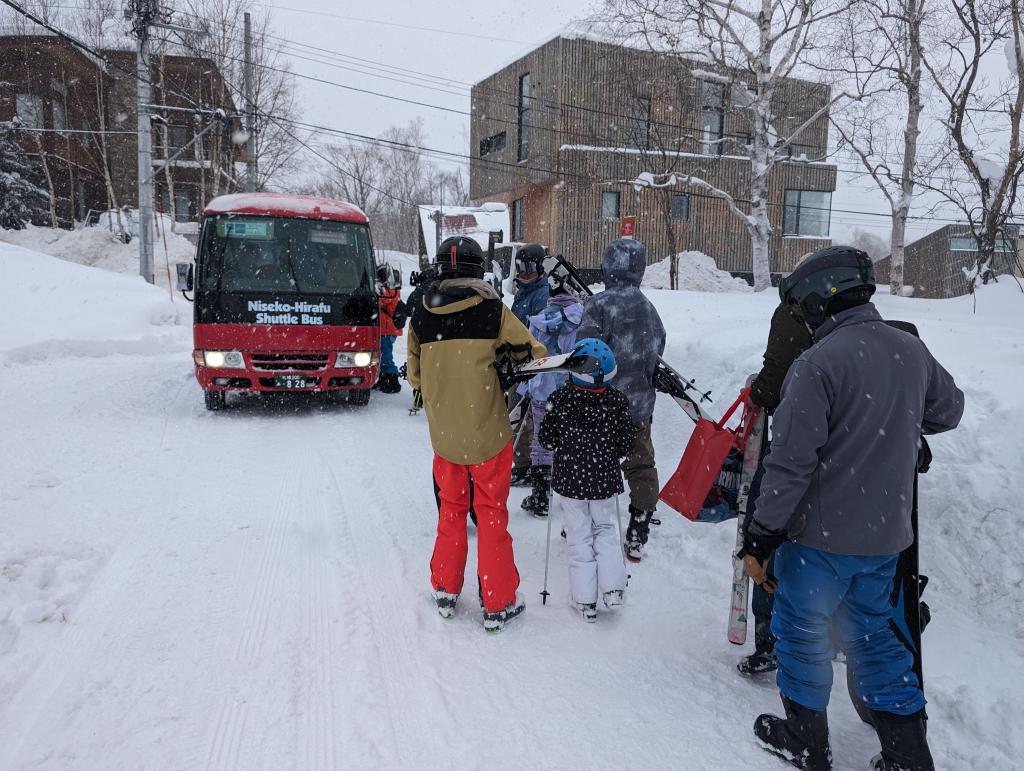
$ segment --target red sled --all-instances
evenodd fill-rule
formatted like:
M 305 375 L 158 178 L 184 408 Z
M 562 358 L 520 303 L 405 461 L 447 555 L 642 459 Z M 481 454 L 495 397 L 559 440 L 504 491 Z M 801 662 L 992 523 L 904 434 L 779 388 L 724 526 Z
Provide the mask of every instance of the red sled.
M 722 500 L 723 496 L 713 496 L 716 500 L 709 503 L 709 497 L 716 483 L 724 472 L 723 467 L 732 452 L 742 453 L 760 409 L 749 402 L 749 389 L 744 388 L 736 400 L 717 423 L 701 417 L 698 421 L 676 470 L 658 495 L 660 500 L 692 521 L 718 522 L 736 515 L 735 510 Z M 737 429 L 726 428 L 726 424 L 740 406 L 744 407 Z M 721 516 L 722 508 L 728 508 L 729 515 Z

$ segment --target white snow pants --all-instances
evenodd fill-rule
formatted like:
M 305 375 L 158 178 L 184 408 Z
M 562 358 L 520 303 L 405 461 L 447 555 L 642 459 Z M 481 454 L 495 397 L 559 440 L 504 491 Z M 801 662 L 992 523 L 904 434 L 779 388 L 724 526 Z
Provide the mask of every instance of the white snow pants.
M 569 573 L 571 597 L 574 602 L 588 604 L 597 602 L 600 594 L 615 590 L 625 590 L 627 577 L 623 559 L 623 552 L 616 523 L 616 498 L 593 501 L 579 500 L 558 496 L 565 519 L 566 538 L 569 554 Z

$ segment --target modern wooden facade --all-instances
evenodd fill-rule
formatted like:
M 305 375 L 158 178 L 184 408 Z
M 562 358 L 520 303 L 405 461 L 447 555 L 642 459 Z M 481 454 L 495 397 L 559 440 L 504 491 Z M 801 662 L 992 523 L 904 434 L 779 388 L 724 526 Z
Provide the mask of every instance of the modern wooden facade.
M 912 297 L 931 299 L 951 298 L 968 294 L 969 288 L 965 272 L 976 265 L 978 253 L 975 241 L 967 225 L 950 224 L 906 245 L 904 256 L 904 287 L 912 287 Z M 1019 227 L 1007 226 L 1004 240 L 999 244 L 992 264 L 996 275 L 1020 275 Z M 881 283 L 887 282 L 891 267 L 891 257 L 886 257 L 875 264 L 876 279 Z
M 741 200 L 749 196 L 750 159 L 743 154 L 749 141 L 751 116 L 738 93 L 709 76 L 702 79 L 695 64 L 673 57 L 586 40 L 558 37 L 475 85 L 472 92 L 470 195 L 474 202 L 498 201 L 511 206 L 514 240 L 537 241 L 569 256 L 582 267 L 597 268 L 604 244 L 618 236 L 621 217 L 637 216 L 636 237 L 647 244 L 651 261 L 663 259 L 672 251 L 699 250 L 714 256 L 720 268 L 744 275 L 751 272 L 750 241 L 741 222 L 719 198 L 679 185 L 671 189 L 636 189 L 630 182 L 643 172 L 697 176 Z M 824 161 L 828 140 L 828 115 L 823 115 L 802 133 L 793 149 L 794 161 L 778 165 L 770 178 L 769 207 L 774 234 L 771 245 L 773 272 L 787 272 L 804 253 L 828 244 L 829 196 L 836 184 L 836 167 Z M 779 135 L 788 135 L 829 101 L 828 87 L 792 79 L 778 92 Z M 805 198 L 789 194 L 794 201 L 825 193 L 824 201 L 804 209 L 824 219 L 813 237 L 784 235 L 786 191 L 807 191 Z

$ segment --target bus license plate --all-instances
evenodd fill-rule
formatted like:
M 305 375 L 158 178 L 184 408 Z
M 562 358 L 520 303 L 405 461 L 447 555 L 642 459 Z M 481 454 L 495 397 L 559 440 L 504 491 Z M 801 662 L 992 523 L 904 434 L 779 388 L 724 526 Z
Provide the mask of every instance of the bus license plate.
M 280 375 L 275 378 L 275 387 L 283 389 L 303 389 L 308 387 L 313 384 L 307 377 L 300 375 Z

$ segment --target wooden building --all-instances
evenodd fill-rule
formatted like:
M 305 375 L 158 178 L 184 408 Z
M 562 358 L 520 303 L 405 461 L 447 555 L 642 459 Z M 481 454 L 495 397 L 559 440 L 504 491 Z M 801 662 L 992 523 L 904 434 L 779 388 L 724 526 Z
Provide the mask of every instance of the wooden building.
M 912 297 L 932 299 L 951 298 L 967 294 L 969 289 L 965 270 L 971 270 L 976 264 L 978 253 L 976 242 L 968 226 L 951 224 L 937 230 L 905 246 L 904 261 L 904 287 L 912 287 Z M 1020 234 L 1018 226 L 1007 226 L 1005 236 L 997 246 L 992 268 L 997 275 L 1021 275 L 1021 266 L 1018 242 Z M 875 264 L 876 277 L 881 284 L 888 280 L 891 258 L 887 256 Z
M 619 234 L 622 217 L 637 217 L 636 237 L 647 244 L 651 262 L 665 258 L 673 251 L 700 250 L 714 257 L 720 269 L 751 275 L 750 239 L 742 223 L 721 199 L 684 187 L 639 190 L 631 184 L 642 172 L 696 176 L 742 200 L 749 195 L 750 161 L 743 146 L 750 141 L 752 115 L 738 92 L 712 78 L 696 77 L 697 65 L 672 57 L 588 40 L 558 37 L 472 87 L 470 195 L 474 203 L 501 202 L 510 206 L 512 241 L 540 241 L 586 268 L 597 268 L 603 247 Z M 803 254 L 829 244 L 829 221 L 837 168 L 824 160 L 828 141 L 828 116 L 823 113 L 790 149 L 793 159 L 777 166 L 770 179 L 771 256 L 773 272 L 788 272 Z M 780 136 L 785 136 L 829 102 L 827 86 L 791 79 L 779 91 Z
M 109 50 L 99 59 L 50 34 L 0 36 L 0 121 L 18 119 L 25 129 L 19 132 L 19 142 L 41 171 L 36 183 L 53 188 L 58 222 L 67 227 L 115 205 L 137 207 L 137 158 L 136 59 L 134 51 Z M 196 219 L 208 198 L 236 189 L 235 165 L 244 160 L 244 145 L 231 141 L 231 134 L 241 127 L 237 117 L 217 122 L 217 126 L 170 165 L 169 173 L 162 169 L 162 160 L 187 143 L 210 122 L 210 116 L 190 110 L 195 106 L 233 116 L 237 111 L 218 69 L 210 59 L 185 56 L 154 56 L 151 65 L 154 103 L 162 107 L 153 126 L 153 153 L 157 209 L 182 220 Z

